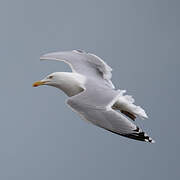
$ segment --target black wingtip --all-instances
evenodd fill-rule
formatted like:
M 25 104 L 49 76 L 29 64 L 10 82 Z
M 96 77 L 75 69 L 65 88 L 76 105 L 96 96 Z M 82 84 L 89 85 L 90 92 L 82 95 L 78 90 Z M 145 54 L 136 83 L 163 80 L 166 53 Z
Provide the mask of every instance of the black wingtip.
M 150 137 L 138 127 L 136 127 L 136 130 L 135 128 L 134 133 L 128 134 L 119 134 L 119 133 L 106 129 L 111 132 L 122 136 L 125 137 L 136 140 L 145 142 L 154 143 L 155 143 L 155 140 L 154 140 Z

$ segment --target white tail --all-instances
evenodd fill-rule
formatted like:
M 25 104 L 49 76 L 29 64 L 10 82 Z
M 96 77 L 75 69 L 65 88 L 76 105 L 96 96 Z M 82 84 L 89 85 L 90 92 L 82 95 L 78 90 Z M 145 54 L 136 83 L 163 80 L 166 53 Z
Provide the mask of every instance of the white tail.
M 148 117 L 145 111 L 139 106 L 135 106 L 137 105 L 133 104 L 135 101 L 133 97 L 129 95 L 123 95 L 126 91 L 124 90 L 121 91 L 122 95 L 122 96 L 120 96 L 113 106 L 113 108 L 119 110 L 126 115 L 132 119 L 133 119 L 134 121 L 137 116 L 141 118 L 142 119 L 148 118 Z

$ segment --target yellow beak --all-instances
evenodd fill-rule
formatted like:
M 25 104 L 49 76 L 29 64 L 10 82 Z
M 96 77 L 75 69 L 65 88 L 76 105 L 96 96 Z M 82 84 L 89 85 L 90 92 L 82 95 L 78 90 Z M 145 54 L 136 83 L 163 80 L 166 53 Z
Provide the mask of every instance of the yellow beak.
M 34 87 L 37 87 L 41 85 L 44 85 L 45 83 L 45 81 L 38 81 L 34 83 L 33 84 L 32 86 Z

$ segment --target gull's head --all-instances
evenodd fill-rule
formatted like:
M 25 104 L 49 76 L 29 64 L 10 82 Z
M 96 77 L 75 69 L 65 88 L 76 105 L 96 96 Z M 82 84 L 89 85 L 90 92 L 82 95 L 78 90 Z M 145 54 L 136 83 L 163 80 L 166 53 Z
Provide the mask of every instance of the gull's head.
M 46 77 L 43 79 L 39 81 L 37 81 L 31 86 L 36 87 L 43 85 L 46 85 L 55 87 L 62 90 L 63 91 L 69 96 L 72 96 L 79 93 L 80 92 L 84 90 L 85 77 L 81 75 L 76 73 L 64 72 L 55 72 L 51 74 L 50 74 Z
M 51 74 L 50 74 L 43 79 L 39 81 L 36 81 L 35 84 L 34 82 L 32 86 L 35 87 L 37 87 L 43 85 L 56 86 L 60 84 L 61 82 L 62 76 L 60 72 L 55 72 Z

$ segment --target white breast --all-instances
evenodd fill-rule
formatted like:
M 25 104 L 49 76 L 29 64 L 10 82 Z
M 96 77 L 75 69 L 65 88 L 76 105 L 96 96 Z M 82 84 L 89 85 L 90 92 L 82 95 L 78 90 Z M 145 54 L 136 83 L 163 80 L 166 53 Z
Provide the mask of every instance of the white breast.
M 57 88 L 61 89 L 61 90 L 69 96 L 73 96 L 83 91 L 84 90 L 84 86 L 86 79 L 84 76 L 77 73 L 63 72 L 61 72 L 61 80 L 60 78 L 61 83 L 60 84 Z

